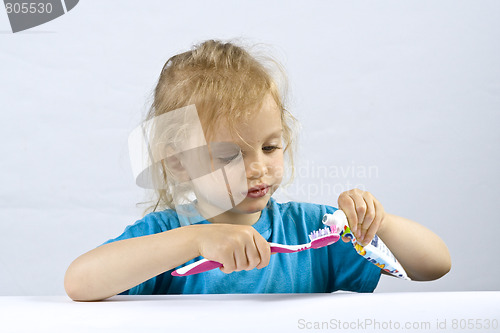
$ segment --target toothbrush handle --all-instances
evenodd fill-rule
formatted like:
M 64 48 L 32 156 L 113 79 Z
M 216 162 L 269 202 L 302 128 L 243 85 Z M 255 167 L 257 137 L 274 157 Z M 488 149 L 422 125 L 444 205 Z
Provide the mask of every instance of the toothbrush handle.
M 202 259 L 200 260 L 195 262 L 189 265 L 183 267 L 176 270 L 171 273 L 172 276 L 186 276 L 200 273 L 224 266 L 222 264 L 216 261 L 212 261 L 207 259 Z
M 176 270 L 171 273 L 172 276 L 185 276 L 192 275 L 208 271 L 213 269 L 222 267 L 223 265 L 217 261 L 213 261 L 206 259 L 202 259 L 183 267 Z M 289 253 L 298 252 L 309 248 L 311 248 L 303 245 L 297 246 L 291 246 L 274 243 L 270 243 L 271 253 Z
M 309 249 L 310 247 L 310 243 L 306 244 L 296 245 L 286 245 L 275 243 L 268 243 L 270 244 L 271 254 L 276 253 L 291 253 L 298 252 Z

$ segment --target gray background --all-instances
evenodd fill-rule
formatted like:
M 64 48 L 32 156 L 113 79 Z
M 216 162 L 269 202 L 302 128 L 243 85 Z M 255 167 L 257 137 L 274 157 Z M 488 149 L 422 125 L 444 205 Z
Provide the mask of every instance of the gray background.
M 277 195 L 277 199 L 324 203 L 336 206 L 339 193 L 354 186 L 371 191 L 381 202 L 387 211 L 416 220 L 439 234 L 449 246 L 453 261 L 452 272 L 436 282 L 406 282 L 383 276 L 376 292 L 408 291 L 499 290 L 496 237 L 500 234 L 498 214 L 500 71 L 500 1 L 244 1 L 84 1 L 60 18 L 25 32 L 12 34 L 5 11 L 0 9 L 0 295 L 63 295 L 63 273 L 74 258 L 122 232 L 125 227 L 140 218 L 143 208 L 135 205 L 145 199 L 145 192 L 135 186 L 128 160 L 127 136 L 142 118 L 163 63 L 174 54 L 189 48 L 192 44 L 211 38 L 239 38 L 249 44 L 264 43 L 287 69 L 290 83 L 290 109 L 302 123 L 297 166 L 300 173 L 294 184 Z

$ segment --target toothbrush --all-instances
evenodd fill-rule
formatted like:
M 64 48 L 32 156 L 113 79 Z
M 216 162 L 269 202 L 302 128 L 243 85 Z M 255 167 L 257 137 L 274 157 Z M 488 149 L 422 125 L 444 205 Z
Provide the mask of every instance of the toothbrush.
M 269 243 L 272 253 L 293 253 L 311 249 L 316 249 L 330 245 L 338 241 L 340 237 L 339 233 L 339 229 L 335 228 L 335 232 L 332 231 L 331 227 L 327 227 L 312 232 L 309 235 L 311 242 L 305 244 L 293 245 L 286 245 L 275 243 Z M 202 259 L 191 264 L 178 269 L 171 273 L 172 276 L 186 276 L 200 273 L 224 266 L 222 264 L 216 261 L 212 261 L 207 259 Z

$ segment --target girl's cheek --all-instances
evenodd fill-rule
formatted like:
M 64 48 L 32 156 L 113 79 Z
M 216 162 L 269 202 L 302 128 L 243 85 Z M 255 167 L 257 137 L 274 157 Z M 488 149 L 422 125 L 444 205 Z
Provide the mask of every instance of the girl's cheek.
M 274 160 L 272 166 L 271 165 L 272 174 L 277 178 L 281 179 L 283 178 L 284 168 L 284 160 L 282 155 L 281 155 Z

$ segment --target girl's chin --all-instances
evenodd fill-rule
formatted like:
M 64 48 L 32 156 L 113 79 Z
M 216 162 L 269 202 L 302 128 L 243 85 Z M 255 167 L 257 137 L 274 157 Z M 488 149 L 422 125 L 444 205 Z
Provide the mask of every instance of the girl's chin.
M 261 211 L 265 208 L 270 198 L 269 194 L 265 196 L 256 199 L 254 198 L 246 198 L 233 209 L 235 211 L 239 211 L 237 212 L 248 214 L 255 213 Z

